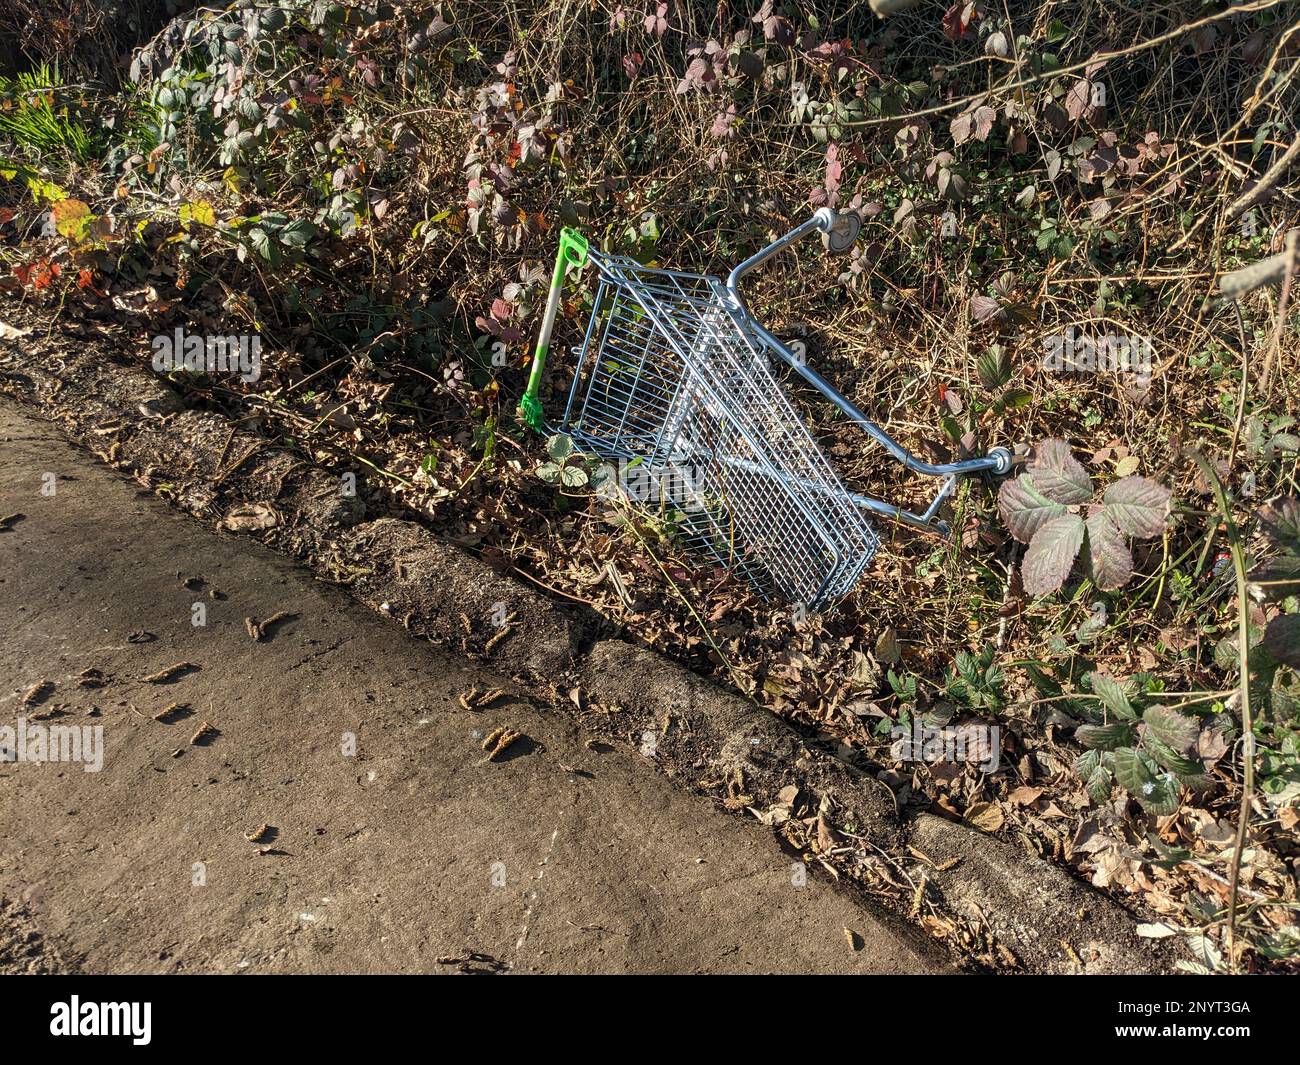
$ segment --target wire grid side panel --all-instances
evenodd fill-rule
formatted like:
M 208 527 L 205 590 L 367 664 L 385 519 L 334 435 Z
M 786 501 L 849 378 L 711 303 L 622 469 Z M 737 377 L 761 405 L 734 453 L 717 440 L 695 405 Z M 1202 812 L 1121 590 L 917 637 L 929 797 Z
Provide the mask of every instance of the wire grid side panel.
M 783 552 L 773 555 L 774 578 L 779 585 L 806 587 L 812 559 L 818 556 L 818 534 L 809 535 L 813 527 L 826 535 L 829 547 L 827 582 L 817 602 L 826 603 L 849 592 L 878 547 L 878 539 L 871 525 L 854 504 L 769 367 L 765 346 L 727 302 L 722 302 L 701 318 L 701 333 L 694 346 L 692 363 L 713 380 L 716 392 L 726 396 L 738 426 L 723 454 L 734 469 L 743 468 L 765 480 L 768 495 L 779 486 L 787 492 L 783 514 L 788 530 Z M 784 591 L 791 599 L 812 604 L 814 599 Z M 749 440 L 761 442 L 756 454 L 748 444 Z M 757 504 L 751 504 L 756 515 L 766 512 Z
M 663 496 L 682 513 L 681 530 L 689 545 L 706 551 L 724 566 L 739 570 L 764 592 L 773 587 L 794 601 L 820 606 L 850 590 L 877 546 L 875 534 L 855 507 L 769 369 L 764 345 L 731 307 L 721 283 L 714 278 L 647 269 L 630 260 L 601 256 L 596 263 L 617 294 L 604 329 L 581 420 L 581 429 L 613 452 L 646 455 L 661 480 L 683 491 Z
M 614 287 L 596 351 L 589 355 L 592 361 L 588 382 L 574 426 L 574 430 L 614 454 L 649 456 L 655 450 L 682 383 L 684 359 L 627 289 Z
M 794 504 L 782 475 L 744 435 L 732 413 L 708 401 L 694 405 L 681 428 L 678 453 L 671 465 L 674 503 L 682 514 L 682 528 L 690 547 L 706 552 L 725 568 L 738 571 L 765 596 L 774 591 L 793 602 L 817 603 L 841 563 L 833 534 L 825 528 L 816 512 L 806 512 Z

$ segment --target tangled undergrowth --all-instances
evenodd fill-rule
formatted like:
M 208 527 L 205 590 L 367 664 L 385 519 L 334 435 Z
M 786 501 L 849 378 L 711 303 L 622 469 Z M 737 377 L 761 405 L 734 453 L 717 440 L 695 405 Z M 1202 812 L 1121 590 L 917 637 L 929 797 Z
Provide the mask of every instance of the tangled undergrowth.
M 744 692 L 880 775 L 904 808 L 934 807 L 1056 859 L 1137 910 L 1146 934 L 1182 937 L 1193 971 L 1296 965 L 1300 734 L 1295 572 L 1300 348 L 1292 284 L 1297 201 L 1288 170 L 1300 154 L 1300 20 L 1283 0 L 1119 6 L 1092 1 L 919 6 L 882 22 L 860 4 L 728 6 L 532 0 L 518 5 L 247 0 L 179 16 L 119 63 L 121 83 L 27 48 L 32 61 L 0 82 L 0 229 L 10 294 L 62 314 L 138 325 L 137 361 L 154 361 L 161 335 L 257 336 L 261 376 L 162 367 L 192 400 L 249 419 L 334 469 L 360 469 L 372 500 L 421 515 L 438 533 L 553 595 L 589 605 L 639 639 Z M 860 214 L 863 234 L 848 259 L 790 254 L 753 278 L 748 301 L 761 318 L 917 454 L 938 459 L 1037 442 L 1015 508 L 984 482 L 964 482 L 952 502 L 950 542 L 891 527 L 859 586 L 835 611 L 807 617 L 680 553 L 661 513 L 608 505 L 581 462 L 520 427 L 514 415 L 561 225 L 578 225 L 602 249 L 677 268 L 722 272 L 823 204 Z M 922 507 L 934 487 L 905 476 L 819 399 L 789 380 L 824 448 L 851 486 Z M 900 757 L 899 734 L 994 725 L 1001 767 Z M 568 285 L 542 397 L 551 414 L 564 400 L 594 285 L 586 275 Z M 1033 544 L 1049 522 L 1071 553 L 1044 566 Z M 1134 478 L 1158 490 L 1154 506 L 1134 512 Z

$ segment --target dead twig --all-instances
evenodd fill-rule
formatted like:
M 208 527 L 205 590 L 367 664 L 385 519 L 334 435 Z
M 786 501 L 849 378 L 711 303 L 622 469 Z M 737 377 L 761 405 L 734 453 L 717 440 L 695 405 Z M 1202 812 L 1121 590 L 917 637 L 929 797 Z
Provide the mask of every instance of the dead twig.
M 284 621 L 295 618 L 299 615 L 289 611 L 278 611 L 261 622 L 250 616 L 245 618 L 246 630 L 255 641 L 261 641 L 265 639 L 272 627 Z
M 1213 493 L 1222 519 L 1225 524 L 1235 574 L 1238 602 L 1238 643 L 1239 695 L 1242 720 L 1243 760 L 1243 782 L 1229 878 L 1228 924 L 1225 943 L 1230 966 L 1236 971 L 1238 962 L 1235 940 L 1240 871 L 1253 799 L 1255 782 L 1255 740 L 1250 687 L 1249 620 L 1249 599 L 1245 551 L 1222 484 L 1212 464 L 1200 452 L 1192 451 L 1192 456 Z
M 199 665 L 186 661 L 178 661 L 154 673 L 141 677 L 142 682 L 151 684 L 164 683 L 177 677 L 200 669 Z

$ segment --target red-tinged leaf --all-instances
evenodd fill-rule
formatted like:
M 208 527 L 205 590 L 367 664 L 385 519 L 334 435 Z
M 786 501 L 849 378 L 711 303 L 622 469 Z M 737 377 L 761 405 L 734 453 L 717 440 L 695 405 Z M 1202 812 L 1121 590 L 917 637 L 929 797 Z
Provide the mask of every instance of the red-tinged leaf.
M 839 159 L 839 150 L 837 145 L 833 143 L 827 146 L 826 157 L 826 168 L 824 185 L 828 193 L 833 194 L 839 190 L 843 171 L 843 165 Z
M 983 105 L 976 109 L 973 118 L 973 134 L 978 141 L 986 141 L 992 131 L 996 117 L 996 112 L 991 106 Z
M 1263 637 L 1262 645 L 1274 659 L 1293 668 L 1300 669 L 1300 614 L 1278 616 L 1270 622 Z
M 1086 502 L 1092 497 L 1092 484 L 1085 468 L 1073 456 L 1069 446 L 1064 440 L 1049 438 L 1035 445 L 1033 459 L 1027 469 L 1033 476 L 1035 486 L 1050 499 L 1068 505 Z
M 1121 531 L 1134 538 L 1149 538 L 1159 535 L 1166 527 L 1171 501 L 1171 490 L 1150 479 L 1138 476 L 1128 476 L 1108 486 L 1104 496 L 1105 509 Z
M 1277 546 L 1293 552 L 1300 552 L 1300 500 L 1293 497 L 1282 497 L 1260 508 L 1258 515 L 1262 530 L 1269 539 Z
M 943 17 L 942 22 L 945 35 L 954 40 L 963 38 L 969 30 L 971 23 L 978 18 L 978 14 L 973 3 L 963 3 L 959 2 L 948 8 Z
M 1022 579 L 1026 593 L 1034 596 L 1048 594 L 1061 588 L 1069 574 L 1083 541 L 1085 528 L 1083 519 L 1074 514 L 1066 514 L 1046 522 L 1035 534 L 1026 552 L 1022 567 Z
M 1087 110 L 1090 105 L 1092 90 L 1090 82 L 1084 78 L 1075 81 L 1066 95 L 1064 103 L 1065 110 L 1070 119 L 1077 121 Z
M 1064 506 L 1049 499 L 1037 490 L 1028 474 L 1022 473 L 1016 479 L 1004 481 L 999 490 L 998 505 L 1004 523 L 1014 538 L 1023 543 L 1029 543 L 1040 528 L 1050 520 L 1063 516 L 1067 512 Z
M 668 28 L 667 16 L 668 8 L 667 3 L 658 3 L 654 13 L 647 14 L 643 21 L 644 29 L 649 33 L 658 38 L 662 37 Z
M 1098 508 L 1087 518 L 1087 554 L 1089 573 L 1094 583 L 1100 590 L 1111 591 L 1122 587 L 1131 578 L 1133 570 L 1132 556 L 1122 533 L 1104 508 Z
M 982 324 L 998 318 L 1002 312 L 1001 303 L 995 298 L 982 295 L 976 295 L 970 299 L 970 308 L 972 316 L 977 324 Z

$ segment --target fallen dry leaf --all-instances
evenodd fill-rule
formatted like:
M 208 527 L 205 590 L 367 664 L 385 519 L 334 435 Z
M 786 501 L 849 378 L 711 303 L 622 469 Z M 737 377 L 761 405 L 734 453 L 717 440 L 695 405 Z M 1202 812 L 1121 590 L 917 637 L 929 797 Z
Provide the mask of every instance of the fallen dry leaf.
M 234 505 L 217 527 L 237 532 L 258 531 L 276 526 L 280 521 L 279 515 L 275 508 L 265 503 L 249 503 Z
M 1008 801 L 1017 806 L 1029 806 L 1035 803 L 1043 793 L 1044 789 L 1040 787 L 1026 786 L 1015 788 L 1008 796 Z
M 986 802 L 977 802 L 968 807 L 964 816 L 968 822 L 983 831 L 992 833 L 997 831 L 1003 827 L 1005 819 L 999 804 Z

